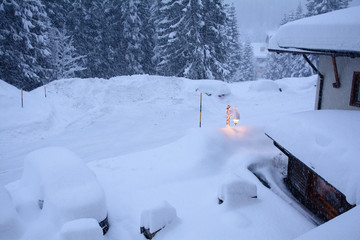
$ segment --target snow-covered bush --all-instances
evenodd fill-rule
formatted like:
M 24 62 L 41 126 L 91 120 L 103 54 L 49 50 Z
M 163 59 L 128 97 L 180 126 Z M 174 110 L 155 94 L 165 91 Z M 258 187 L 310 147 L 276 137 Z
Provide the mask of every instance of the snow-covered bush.
M 146 238 L 150 239 L 154 237 L 156 233 L 172 222 L 174 221 L 174 220 L 177 216 L 176 209 L 166 202 L 163 202 L 163 203 L 159 205 L 149 209 L 145 210 L 141 213 L 140 231 L 144 234 Z
M 255 81 L 249 86 L 249 90 L 252 91 L 258 92 L 267 91 L 281 91 L 279 86 L 275 81 L 269 80 L 257 80 L 259 81 Z
M 223 82 L 214 80 L 202 80 L 195 83 L 196 87 L 196 91 L 201 92 L 207 95 L 208 96 L 216 96 L 220 97 L 227 96 L 231 94 L 231 90 L 229 89 L 228 85 Z

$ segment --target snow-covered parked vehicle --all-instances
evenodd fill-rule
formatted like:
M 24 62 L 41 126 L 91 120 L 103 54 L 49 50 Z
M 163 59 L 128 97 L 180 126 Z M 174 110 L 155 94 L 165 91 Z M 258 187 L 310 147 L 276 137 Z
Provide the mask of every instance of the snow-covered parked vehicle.
M 107 215 L 107 210 L 104 191 L 98 182 L 95 175 L 77 155 L 67 149 L 59 147 L 53 147 L 49 148 L 45 148 L 32 152 L 24 158 L 24 168 L 22 177 L 19 181 L 12 183 L 7 186 L 15 205 L 17 212 L 25 221 L 34 222 L 41 218 L 54 222 L 56 226 L 60 227 L 67 222 L 83 218 L 93 218 L 98 222 L 104 234 L 108 231 L 109 227 Z

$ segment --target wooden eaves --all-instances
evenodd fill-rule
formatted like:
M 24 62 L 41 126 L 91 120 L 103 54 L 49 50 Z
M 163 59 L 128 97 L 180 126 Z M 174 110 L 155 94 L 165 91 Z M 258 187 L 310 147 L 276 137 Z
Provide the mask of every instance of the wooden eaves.
M 333 87 L 336 88 L 340 88 L 341 85 L 336 62 L 336 57 L 348 57 L 353 58 L 360 57 L 360 52 L 340 51 L 330 50 L 308 49 L 286 48 L 282 48 L 280 49 L 268 49 L 269 52 L 283 53 L 300 54 L 302 55 L 312 68 L 320 77 L 321 78 L 323 78 L 323 76 L 318 70 L 310 61 L 307 57 L 306 55 L 322 55 L 331 56 L 332 60 L 335 78 L 335 83 L 333 83 Z
M 284 53 L 288 53 L 296 55 L 301 54 L 311 67 L 314 71 L 315 73 L 319 75 L 320 79 L 320 83 L 319 100 L 318 104 L 317 109 L 321 109 L 322 90 L 323 86 L 324 76 L 309 59 L 306 55 L 320 55 L 331 56 L 332 60 L 335 78 L 335 82 L 333 83 L 333 87 L 336 88 L 340 88 L 341 84 L 336 61 L 336 57 L 346 57 L 355 58 L 360 57 L 360 52 L 346 51 L 324 50 L 315 49 L 291 48 L 283 48 L 273 49 L 269 48 L 268 50 L 269 52 Z

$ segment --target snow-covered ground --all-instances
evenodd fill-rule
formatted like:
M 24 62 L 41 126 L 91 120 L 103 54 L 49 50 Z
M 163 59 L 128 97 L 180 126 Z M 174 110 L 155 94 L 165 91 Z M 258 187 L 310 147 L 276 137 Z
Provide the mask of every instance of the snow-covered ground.
M 104 239 L 145 239 L 140 233 L 140 218 L 144 210 L 167 201 L 176 211 L 176 218 L 156 235 L 154 239 L 293 239 L 316 227 L 313 221 L 284 193 L 275 194 L 277 188 L 267 189 L 248 169 L 270 168 L 275 181 L 282 170 L 284 158 L 279 157 L 279 152 L 264 134 L 264 126 L 288 114 L 310 110 L 314 107 L 316 77 L 283 79 L 275 81 L 264 80 L 229 84 L 212 80 L 194 81 L 184 79 L 153 76 L 114 77 L 110 80 L 98 79 L 69 79 L 52 82 L 46 86 L 47 97 L 45 99 L 43 87 L 24 94 L 24 109 L 20 105 L 20 91 L 0 80 L 0 184 L 5 185 L 21 178 L 24 157 L 34 150 L 45 147 L 56 146 L 68 148 L 80 157 L 96 175 L 105 192 L 109 216 L 110 230 Z M 218 205 L 219 190 L 225 183 L 243 181 L 257 186 L 257 198 L 242 199 L 238 201 L 226 201 Z M 227 104 L 238 107 L 241 119 L 237 127 L 225 128 Z M 202 119 L 202 128 L 199 128 L 199 108 L 200 92 L 203 92 Z M 43 240 L 55 237 L 50 234 L 42 234 Z M 27 231 L 26 223 L 22 223 L 22 231 Z M 6 231 L 0 228 L 0 240 Z

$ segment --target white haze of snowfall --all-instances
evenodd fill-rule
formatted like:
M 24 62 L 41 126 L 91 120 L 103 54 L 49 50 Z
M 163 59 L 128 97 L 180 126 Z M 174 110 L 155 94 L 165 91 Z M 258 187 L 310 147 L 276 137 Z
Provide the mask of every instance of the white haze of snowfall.
M 285 14 L 295 10 L 301 2 L 304 12 L 306 12 L 306 0 L 299 1 L 299 0 L 230 0 L 225 0 L 228 4 L 233 2 L 236 8 L 239 29 L 242 34 L 249 37 L 252 41 L 257 42 L 265 42 L 266 37 L 266 33 L 270 31 L 275 31 L 280 25 L 280 23 Z M 352 0 L 349 4 L 349 6 L 356 6 L 360 5 L 360 0 Z
M 171 219 L 170 223 L 156 235 L 154 239 L 197 239 L 294 239 L 298 237 L 309 239 L 333 231 L 347 239 L 359 239 L 360 229 L 354 226 L 360 220 L 358 207 L 318 228 L 309 214 L 298 205 L 285 189 L 281 179 L 286 167 L 286 159 L 265 135 L 265 126 L 269 125 L 281 128 L 287 124 L 275 122 L 289 114 L 312 110 L 314 106 L 316 77 L 284 79 L 275 81 L 263 80 L 230 84 L 210 80 L 194 81 L 180 78 L 149 76 L 131 76 L 106 79 L 71 79 L 55 81 L 46 86 L 47 95 L 45 99 L 43 87 L 24 94 L 24 108 L 20 108 L 20 91 L 0 80 L 0 152 L 1 184 L 7 187 L 0 189 L 0 239 L 36 239 L 57 240 L 62 237 L 84 239 L 76 232 L 100 230 L 88 219 L 80 219 L 63 224 L 51 224 L 51 217 L 48 211 L 41 211 L 38 217 L 30 221 L 15 212 L 16 204 L 9 193 L 14 183 L 9 183 L 21 178 L 24 158 L 32 151 L 46 147 L 58 146 L 67 148 L 83 159 L 96 176 L 105 193 L 110 229 L 103 239 L 145 239 L 140 233 L 141 214 L 165 201 L 173 207 Z M 246 198 L 217 204 L 221 188 L 237 181 L 256 186 L 257 198 Z M 225 127 L 227 104 L 239 107 L 240 121 L 237 127 Z M 271 185 L 271 189 L 265 188 L 249 169 L 262 173 Z M 199 93 L 203 91 L 202 128 L 199 128 Z M 56 151 L 41 157 L 50 160 Z M 248 195 L 254 194 L 254 188 L 249 188 Z M 72 202 L 63 202 L 64 207 Z M 157 223 L 146 222 L 149 226 Z M 350 137 L 348 141 L 357 141 Z
M 358 52 L 360 51 L 360 6 L 340 10 L 324 14 L 302 19 L 288 23 L 281 27 L 280 28 L 276 35 L 271 38 L 269 46 L 270 49 L 288 48 L 293 48 L 319 50 L 330 50 Z

